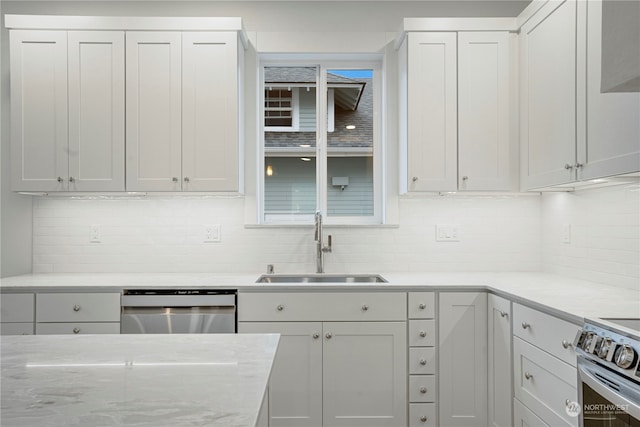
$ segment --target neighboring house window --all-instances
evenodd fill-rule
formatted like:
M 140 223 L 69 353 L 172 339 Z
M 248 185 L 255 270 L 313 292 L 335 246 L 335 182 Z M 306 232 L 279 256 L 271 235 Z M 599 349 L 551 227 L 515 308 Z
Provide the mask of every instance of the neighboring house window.
M 264 65 L 262 71 L 263 110 L 260 115 L 262 124 L 261 155 L 263 159 L 260 186 L 261 190 L 260 217 L 262 223 L 312 223 L 315 211 L 322 212 L 328 224 L 377 224 L 382 222 L 382 135 L 380 122 L 381 94 L 379 87 L 379 65 L 375 63 L 357 63 L 348 67 L 334 67 L 330 64 L 311 66 Z

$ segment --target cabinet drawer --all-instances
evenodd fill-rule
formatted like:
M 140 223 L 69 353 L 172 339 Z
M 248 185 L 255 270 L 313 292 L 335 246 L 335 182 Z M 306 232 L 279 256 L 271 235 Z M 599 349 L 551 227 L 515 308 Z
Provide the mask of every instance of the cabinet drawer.
M 120 334 L 120 323 L 116 322 L 78 323 L 73 322 L 71 323 L 36 323 L 36 335 L 42 335 L 77 334 Z
M 409 320 L 409 346 L 415 347 L 426 346 L 431 347 L 435 345 L 435 320 Z
M 514 398 L 514 425 L 517 427 L 549 427 L 549 425 L 543 421 L 530 410 L 520 402 Z
M 409 378 L 409 394 L 410 402 L 435 402 L 436 394 L 436 384 L 434 375 L 411 375 Z
M 411 319 L 431 319 L 435 317 L 435 292 L 408 292 L 408 317 Z
M 578 426 L 578 418 L 567 415 L 566 408 L 567 402 L 577 402 L 577 373 L 576 368 L 558 359 L 536 347 L 518 338 L 514 338 L 514 388 L 516 397 L 549 425 L 560 426 Z
M 409 406 L 409 427 L 436 427 L 436 410 L 435 403 L 411 403 Z
M 238 293 L 238 321 L 367 321 L 406 321 L 406 293 L 382 293 L 364 292 L 362 293 Z
M 409 348 L 409 374 L 435 374 L 435 348 L 425 347 Z
M 36 299 L 36 322 L 120 322 L 120 293 L 52 293 L 50 294 L 37 294 Z
M 515 335 L 557 357 L 575 367 L 576 365 L 576 354 L 572 344 L 578 331 L 582 328 L 581 327 L 571 323 L 533 309 L 517 304 L 513 304 L 513 330 Z
M 34 326 L 33 322 L 18 322 L 14 323 L 0 323 L 0 335 L 33 335 L 34 331 Z
M 0 294 L 0 322 L 34 322 L 34 294 Z

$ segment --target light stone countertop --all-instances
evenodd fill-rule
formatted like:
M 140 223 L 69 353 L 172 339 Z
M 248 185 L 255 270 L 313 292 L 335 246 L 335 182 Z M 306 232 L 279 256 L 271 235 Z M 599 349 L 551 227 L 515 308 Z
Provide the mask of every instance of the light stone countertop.
M 3 427 L 92 426 L 165 426 L 180 427 L 184 426 L 249 427 L 256 424 L 279 341 L 278 334 L 183 334 L 169 335 L 3 336 L 1 352 L 2 405 L 0 423 Z
M 366 291 L 370 290 L 389 291 L 397 290 L 408 291 L 430 290 L 451 291 L 486 290 L 576 323 L 582 323 L 584 319 L 615 318 L 640 319 L 640 282 L 637 289 L 628 289 L 546 273 L 528 272 L 501 273 L 481 272 L 456 273 L 446 272 L 438 273 L 430 272 L 420 273 L 374 272 L 380 274 L 390 283 L 352 283 L 348 284 L 332 283 L 258 284 L 254 282 L 261 274 L 226 274 L 204 273 L 183 274 L 177 273 L 130 273 L 32 274 L 3 278 L 0 287 L 1 292 L 21 292 L 120 291 L 125 288 L 226 288 L 237 289 L 242 292 L 341 291 Z

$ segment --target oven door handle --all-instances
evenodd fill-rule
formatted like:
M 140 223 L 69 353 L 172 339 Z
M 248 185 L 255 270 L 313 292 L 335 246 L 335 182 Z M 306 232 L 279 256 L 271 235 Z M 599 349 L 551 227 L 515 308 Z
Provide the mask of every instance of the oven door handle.
M 603 376 L 606 375 L 610 377 L 611 373 L 596 366 L 597 365 L 592 365 L 588 368 L 579 362 L 578 365 L 578 375 L 582 383 L 586 384 L 603 397 L 615 405 L 622 405 L 626 406 L 625 411 L 636 419 L 640 421 L 640 405 L 628 399 L 624 394 L 620 394 L 605 385 L 602 381 L 592 374 L 592 371 L 602 372 Z M 621 377 L 616 381 L 627 391 L 632 392 L 633 389 L 628 385 L 629 381 Z

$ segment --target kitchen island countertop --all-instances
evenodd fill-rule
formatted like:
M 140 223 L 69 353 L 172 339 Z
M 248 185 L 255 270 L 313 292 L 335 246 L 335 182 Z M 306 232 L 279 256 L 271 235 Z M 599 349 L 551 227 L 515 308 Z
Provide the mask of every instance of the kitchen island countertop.
M 176 335 L 2 336 L 2 403 L 0 424 L 4 427 L 18 426 L 186 426 L 247 427 L 256 425 L 279 341 L 278 334 L 186 334 Z

